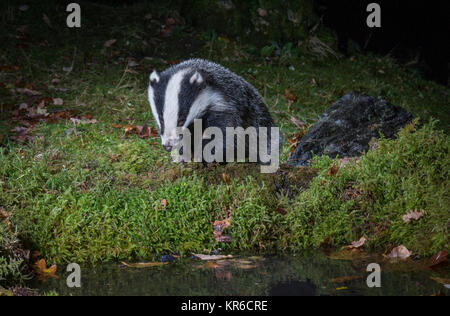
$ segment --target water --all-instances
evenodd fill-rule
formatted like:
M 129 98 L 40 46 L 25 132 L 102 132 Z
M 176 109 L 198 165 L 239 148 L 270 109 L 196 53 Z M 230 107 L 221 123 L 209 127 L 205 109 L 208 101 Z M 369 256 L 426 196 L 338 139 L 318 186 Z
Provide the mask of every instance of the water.
M 144 268 L 129 268 L 118 263 L 92 267 L 82 266 L 82 288 L 76 289 L 67 287 L 66 279 L 69 274 L 60 266 L 58 270 L 59 279 L 36 280 L 32 282 L 31 287 L 46 291 L 54 290 L 61 295 L 187 295 L 231 295 L 235 296 L 246 295 L 250 296 L 257 295 L 423 295 L 450 294 L 448 288 L 431 278 L 449 279 L 449 268 L 434 271 L 425 267 L 422 263 L 412 262 L 391 264 L 380 262 L 382 268 L 380 288 L 368 288 L 366 281 L 369 274 L 366 270 L 368 263 L 375 262 L 373 257 L 353 261 L 332 259 L 321 254 L 307 256 L 263 257 L 243 257 L 212 262 L 199 261 L 188 259 L 158 267 Z

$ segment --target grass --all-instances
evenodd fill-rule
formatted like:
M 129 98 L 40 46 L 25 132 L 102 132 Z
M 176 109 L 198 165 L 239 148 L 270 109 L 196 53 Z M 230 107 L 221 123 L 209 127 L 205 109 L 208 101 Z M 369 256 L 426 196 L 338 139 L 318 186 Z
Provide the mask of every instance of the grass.
M 198 252 L 220 248 L 229 252 L 249 251 L 288 252 L 318 247 L 326 241 L 336 248 L 366 235 L 369 249 L 384 249 L 392 245 L 404 244 L 417 256 L 428 256 L 441 249 L 448 249 L 449 161 L 449 88 L 422 79 L 412 70 L 404 68 L 388 57 L 357 55 L 349 58 L 316 56 L 302 46 L 292 51 L 288 45 L 280 57 L 267 57 L 254 47 L 212 34 L 195 32 L 181 24 L 169 39 L 157 36 L 162 14 L 146 20 L 146 12 L 160 12 L 144 4 L 122 8 L 119 15 L 111 8 L 93 5 L 83 4 L 83 27 L 77 30 L 64 27 L 65 11 L 48 1 L 38 5 L 33 2 L 28 12 L 2 10 L 2 48 L 0 64 L 18 66 L 15 72 L 0 72 L 1 121 L 0 128 L 0 207 L 11 214 L 10 226 L 0 226 L 0 281 L 4 275 L 17 279 L 20 263 L 14 265 L 5 250 L 11 237 L 18 237 L 27 249 L 38 250 L 48 262 L 102 262 L 115 260 L 152 259 L 161 254 Z M 402 131 L 398 140 L 382 140 L 357 163 L 350 163 L 332 177 L 327 174 L 333 161 L 327 157 L 317 158 L 312 168 L 283 167 L 276 175 L 260 175 L 257 166 L 236 164 L 224 166 L 173 165 L 157 139 L 128 136 L 110 124 L 155 125 L 146 98 L 146 88 L 151 68 L 162 70 L 173 61 L 194 56 L 212 59 L 244 77 L 258 89 L 287 140 L 298 132 L 290 116 L 312 125 L 319 114 L 345 93 L 351 90 L 384 97 L 410 111 L 424 122 L 431 122 L 421 127 L 413 125 Z M 17 92 L 16 87 L 30 84 L 48 97 L 64 99 L 63 110 L 93 116 L 99 123 L 77 126 L 66 120 L 36 125 L 33 131 L 34 140 L 25 145 L 13 142 L 9 137 L 13 126 L 11 111 L 29 98 Z M 213 237 L 212 222 L 227 218 L 232 213 L 232 225 L 227 232 L 234 240 L 229 244 L 217 243 Z M 426 216 L 416 222 L 402 224 L 402 215 L 416 208 L 426 210 Z M 286 88 L 299 99 L 291 105 L 285 98 Z M 282 158 L 285 163 L 290 147 L 285 141 Z M 51 28 L 41 19 L 44 12 L 51 20 Z M 222 173 L 228 174 L 232 182 L 228 185 L 222 180 Z M 110 47 L 105 47 L 104 42 L 111 39 L 118 40 Z M 138 67 L 129 67 L 129 60 L 137 61 Z M 49 112 L 62 106 L 47 105 Z M 286 216 L 275 211 L 281 208 L 287 211 Z M 67 66 L 74 66 L 71 72 L 62 71 Z M 24 33 L 16 30 L 26 24 Z M 58 84 L 51 83 L 54 78 L 61 80 Z M 12 6 L 8 1 L 1 6 Z

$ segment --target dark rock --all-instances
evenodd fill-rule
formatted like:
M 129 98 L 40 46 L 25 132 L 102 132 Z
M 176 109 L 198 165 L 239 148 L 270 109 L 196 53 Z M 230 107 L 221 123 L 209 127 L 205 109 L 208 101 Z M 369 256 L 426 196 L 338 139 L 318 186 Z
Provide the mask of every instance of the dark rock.
M 373 137 L 377 138 L 382 134 L 388 138 L 394 138 L 399 129 L 412 120 L 413 116 L 405 110 L 400 107 L 391 104 L 382 99 L 350 92 L 344 96 L 330 107 L 320 116 L 318 121 L 307 133 L 301 140 L 289 160 L 290 163 L 303 166 L 308 164 L 313 156 L 313 153 L 319 155 L 326 154 L 334 159 L 336 156 L 343 157 L 355 157 L 360 155 L 369 149 L 369 143 Z

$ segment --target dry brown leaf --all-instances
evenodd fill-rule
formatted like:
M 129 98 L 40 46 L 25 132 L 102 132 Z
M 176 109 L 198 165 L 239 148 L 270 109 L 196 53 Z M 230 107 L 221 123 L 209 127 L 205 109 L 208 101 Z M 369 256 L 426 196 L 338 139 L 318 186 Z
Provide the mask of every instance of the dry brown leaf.
M 440 251 L 434 255 L 431 259 L 431 265 L 430 263 L 429 267 L 432 268 L 436 267 L 448 261 L 448 252 L 444 251 Z
M 327 174 L 327 175 L 331 177 L 332 176 L 336 175 L 338 173 L 339 169 L 338 165 L 337 167 L 333 162 L 333 164 L 330 168 Z
M 139 138 L 146 138 L 150 137 L 151 133 L 151 129 L 148 126 L 146 122 L 144 126 L 136 126 L 136 131 Z
M 111 124 L 112 127 L 118 129 L 122 129 L 122 125 L 120 124 Z
M 351 245 L 345 247 L 348 249 L 351 249 L 358 248 L 362 247 L 365 243 L 367 241 L 365 237 L 361 237 L 359 241 L 353 241 Z
M 289 89 L 285 89 L 284 95 L 283 95 L 288 101 L 295 102 L 298 100 L 298 97 L 292 93 Z
M 56 105 L 60 106 L 63 105 L 64 102 L 62 98 L 54 98 L 53 100 L 53 104 Z
M 299 120 L 292 116 L 290 119 L 290 120 L 297 128 L 304 129 L 306 127 L 306 123 Z
M 402 260 L 406 259 L 410 257 L 412 253 L 405 247 L 405 246 L 401 245 L 400 246 L 393 248 L 389 254 L 386 256 L 392 259 L 402 259 Z
M 104 43 L 104 47 L 107 47 L 108 48 L 112 46 L 117 40 L 115 39 L 110 39 L 112 40 L 108 40 Z
M 39 259 L 34 265 L 34 269 L 37 274 L 41 277 L 57 277 L 56 274 L 57 267 L 58 266 L 54 265 L 48 268 L 47 267 L 45 259 Z
M 148 268 L 150 267 L 161 266 L 169 263 L 167 262 L 152 262 L 138 263 L 134 263 L 130 264 L 125 262 L 120 262 L 124 265 L 128 267 L 137 268 Z
M 403 216 L 403 223 L 408 223 L 412 220 L 418 220 L 425 215 L 425 211 L 423 210 L 422 209 L 419 213 L 416 208 L 414 211 L 410 211 L 410 212 L 404 215 Z
M 129 124 L 125 126 L 124 129 L 125 135 L 127 135 L 127 136 L 131 134 L 134 130 L 135 132 L 135 126 Z
M 222 173 L 222 178 L 224 182 L 228 185 L 232 184 L 231 183 L 229 178 L 227 174 L 226 173 Z

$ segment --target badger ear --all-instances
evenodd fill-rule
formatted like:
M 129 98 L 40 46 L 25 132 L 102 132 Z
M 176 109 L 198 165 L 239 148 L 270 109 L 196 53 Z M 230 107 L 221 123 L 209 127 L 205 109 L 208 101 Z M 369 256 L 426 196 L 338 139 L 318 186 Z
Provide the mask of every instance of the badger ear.
M 204 81 L 204 79 L 202 75 L 197 71 L 191 76 L 191 77 L 189 81 L 191 83 L 189 84 L 194 84 L 199 85 L 203 83 Z
M 150 84 L 154 84 L 159 82 L 160 81 L 160 77 L 157 71 L 155 70 L 151 73 L 150 78 Z

